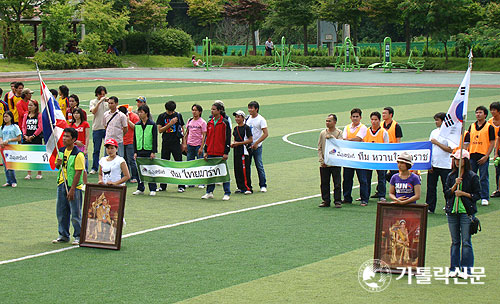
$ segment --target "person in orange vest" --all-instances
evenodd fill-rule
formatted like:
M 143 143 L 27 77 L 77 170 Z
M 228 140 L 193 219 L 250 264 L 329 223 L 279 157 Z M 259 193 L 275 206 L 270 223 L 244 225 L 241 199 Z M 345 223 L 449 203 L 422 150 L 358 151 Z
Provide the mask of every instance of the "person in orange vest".
M 476 121 L 469 127 L 468 132 L 464 140 L 464 146 L 470 151 L 470 158 L 471 168 L 474 173 L 480 172 L 479 173 L 481 188 L 480 195 L 481 193 L 481 204 L 486 207 L 489 203 L 488 199 L 489 197 L 489 175 L 488 171 L 489 161 L 489 156 L 494 147 L 495 139 L 495 129 L 486 119 L 488 115 L 488 110 L 483 106 L 478 106 L 475 111 Z
M 385 129 L 381 127 L 381 114 L 378 112 L 374 112 L 370 113 L 371 127 L 367 129 L 366 135 L 363 139 L 364 142 L 375 143 L 389 143 L 390 137 L 388 133 Z M 386 170 L 377 170 L 377 175 L 378 181 L 376 189 L 376 197 L 381 201 L 386 201 L 385 197 L 386 195 Z M 371 184 L 372 174 L 373 170 L 365 170 L 366 181 L 365 185 L 369 197 L 371 190 Z M 362 202 L 360 206 L 366 206 L 368 202 Z
M 393 120 L 394 113 L 394 109 L 391 107 L 385 107 L 382 112 L 382 118 L 384 122 L 383 125 L 384 129 L 388 132 L 389 136 L 389 143 L 400 143 L 403 136 L 402 128 L 401 128 L 400 124 Z M 398 173 L 398 170 L 389 170 L 386 174 L 386 179 L 388 183 L 393 175 Z M 380 197 L 377 192 L 370 198 L 376 198 Z
M 494 102 L 490 104 L 490 110 L 492 117 L 488 121 L 495 129 L 495 135 L 496 141 L 495 139 L 494 155 L 494 159 L 499 158 L 500 139 L 499 135 L 500 129 L 500 102 Z M 490 197 L 500 197 L 500 187 L 499 183 L 500 173 L 500 166 L 495 165 L 495 169 L 496 173 L 495 175 L 496 185 L 496 190 L 492 193 Z
M 343 167 L 343 185 L 342 187 L 344 195 L 344 200 L 341 202 L 344 204 L 351 204 L 353 200 L 352 196 L 352 192 L 354 173 L 356 173 L 360 186 L 361 205 L 367 204 L 369 199 L 369 194 L 367 190 L 367 183 L 365 174 L 363 169 L 358 169 Z M 361 142 L 366 135 L 367 131 L 367 127 L 361 123 L 362 113 L 361 109 L 357 108 L 351 109 L 351 115 L 350 117 L 352 122 L 346 126 L 343 131 L 343 140 L 356 141 Z

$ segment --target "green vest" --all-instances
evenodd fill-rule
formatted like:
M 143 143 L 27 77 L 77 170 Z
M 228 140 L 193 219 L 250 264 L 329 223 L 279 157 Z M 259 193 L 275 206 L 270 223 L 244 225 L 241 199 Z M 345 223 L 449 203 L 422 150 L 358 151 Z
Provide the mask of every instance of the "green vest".
M 153 136 L 152 131 L 153 125 L 146 125 L 144 129 L 143 130 L 142 125 L 138 124 L 140 125 L 135 125 L 135 131 L 136 141 L 137 151 L 144 150 L 152 150 L 153 148 Z
M 75 166 L 75 162 L 76 158 L 79 153 L 82 153 L 75 145 L 67 161 L 67 178 L 68 186 L 71 187 L 73 183 L 74 177 L 76 173 Z M 66 149 L 66 147 L 63 147 L 59 149 L 58 157 L 64 160 L 64 152 Z M 78 182 L 77 186 L 83 184 L 83 171 Z M 61 167 L 59 171 L 58 180 L 62 179 L 61 178 L 61 174 L 63 174 L 63 169 L 61 164 Z

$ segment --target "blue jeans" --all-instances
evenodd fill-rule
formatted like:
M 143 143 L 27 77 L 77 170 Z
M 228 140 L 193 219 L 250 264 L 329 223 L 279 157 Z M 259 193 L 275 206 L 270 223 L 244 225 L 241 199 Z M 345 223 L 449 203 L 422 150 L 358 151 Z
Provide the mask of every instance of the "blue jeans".
M 187 161 L 193 160 L 197 158 L 198 159 L 203 158 L 203 155 L 199 154 L 198 153 L 199 150 L 201 146 L 195 146 L 187 145 Z
M 102 142 L 105 137 L 105 129 L 100 129 L 102 130 L 93 130 L 92 134 L 93 138 L 93 155 L 92 170 L 97 171 L 98 171 L 99 165 L 100 155 L 100 151 L 102 144 Z
M 230 187 L 230 183 L 229 181 L 223 183 L 224 194 L 226 195 L 230 195 L 231 194 Z M 206 193 L 213 193 L 213 192 L 215 188 L 215 184 L 209 184 L 206 189 Z M 216 158 L 221 156 L 218 156 L 208 155 L 207 158 Z
M 6 183 L 10 185 L 14 184 L 15 182 L 17 185 L 16 174 L 15 176 L 15 171 L 10 169 L 8 170 L 6 167 L 5 161 L 4 163 L 4 169 L 6 177 Z
M 481 165 L 478 164 L 476 160 L 470 159 L 471 169 L 472 171 L 476 173 L 479 171 L 479 174 L 481 190 L 480 191 L 481 199 L 485 199 L 488 200 L 489 198 L 489 173 L 488 171 L 489 161 L 488 161 Z
M 259 180 L 259 187 L 267 187 L 265 173 L 262 158 L 262 145 L 255 150 L 252 150 L 251 155 L 251 156 L 254 160 L 257 169 Z
M 467 267 L 466 271 L 470 274 L 470 269 L 474 264 L 474 255 L 471 240 L 470 229 L 471 221 L 467 214 L 463 213 L 458 214 L 451 214 L 447 215 L 449 228 L 452 241 L 450 252 L 451 259 L 450 264 L 450 271 L 454 271 L 457 267 L 462 268 Z
M 366 175 L 367 175 L 364 169 L 356 169 L 344 167 L 343 170 L 343 184 L 342 188 L 344 195 L 344 201 L 352 203 L 353 199 L 352 196 L 352 192 L 354 173 L 356 173 L 360 187 L 360 191 L 361 201 L 367 203 L 369 199 L 369 195 L 368 188 L 369 186 L 367 182 Z
M 82 191 L 78 189 L 75 189 L 74 199 L 72 201 L 68 201 L 66 188 L 64 183 L 61 183 L 57 189 L 57 194 L 56 213 L 58 222 L 58 226 L 59 236 L 64 239 L 69 240 L 70 235 L 69 231 L 70 227 L 70 218 L 74 229 L 73 235 L 76 239 L 80 237 L 81 227 L 81 220 L 82 198 Z
M 124 145 L 125 155 L 125 159 L 129 169 L 131 176 L 132 180 L 133 179 L 139 180 L 138 174 L 136 162 L 134 158 L 134 148 L 133 144 L 129 144 L 131 145 Z

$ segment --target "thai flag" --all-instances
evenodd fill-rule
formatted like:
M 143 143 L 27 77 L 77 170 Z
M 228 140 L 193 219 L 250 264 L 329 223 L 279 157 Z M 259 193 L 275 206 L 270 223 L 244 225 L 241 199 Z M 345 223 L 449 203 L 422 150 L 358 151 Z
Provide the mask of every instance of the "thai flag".
M 50 156 L 49 159 L 50 166 L 54 171 L 58 152 L 58 149 L 64 146 L 62 138 L 63 138 L 64 129 L 68 127 L 64 116 L 57 102 L 42 79 L 39 72 L 40 85 L 41 87 L 41 105 L 43 129 L 44 141 L 45 139 L 47 154 Z
M 460 86 L 457 91 L 443 122 L 440 129 L 440 136 L 447 139 L 452 142 L 457 146 L 460 145 L 462 126 L 464 122 L 464 118 L 466 117 L 469 93 L 470 86 L 471 66 L 469 66 Z

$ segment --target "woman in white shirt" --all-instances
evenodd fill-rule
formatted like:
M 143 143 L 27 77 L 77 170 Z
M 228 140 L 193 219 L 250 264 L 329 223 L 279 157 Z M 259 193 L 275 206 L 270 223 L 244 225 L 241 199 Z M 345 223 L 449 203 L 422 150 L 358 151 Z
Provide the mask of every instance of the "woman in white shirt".
M 102 157 L 99 162 L 99 179 L 98 183 L 108 185 L 120 185 L 125 186 L 126 181 L 130 179 L 130 174 L 127 165 L 125 161 L 121 156 L 117 155 L 118 148 L 118 144 L 116 140 L 110 137 L 105 143 L 106 152 L 109 156 Z

